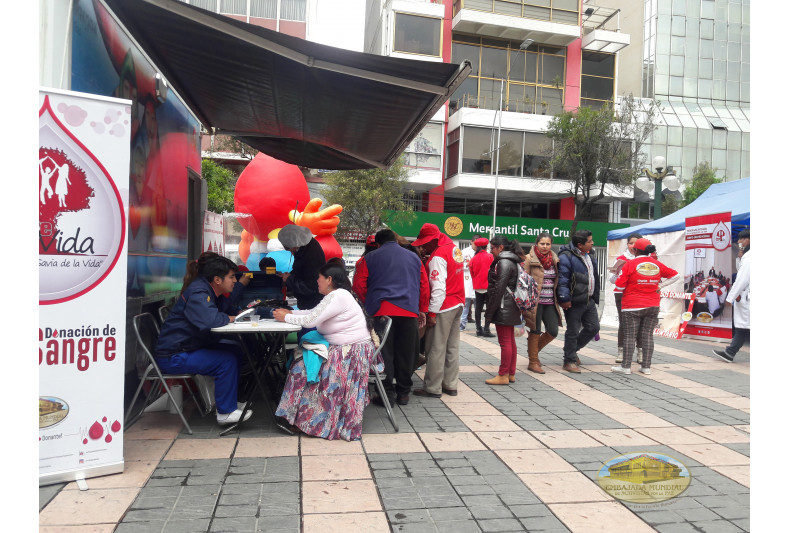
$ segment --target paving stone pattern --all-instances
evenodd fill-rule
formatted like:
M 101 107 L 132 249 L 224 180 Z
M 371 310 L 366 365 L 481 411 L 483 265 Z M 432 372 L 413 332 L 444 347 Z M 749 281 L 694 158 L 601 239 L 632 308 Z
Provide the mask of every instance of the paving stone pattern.
M 562 372 L 562 334 L 540 354 L 548 373 L 542 376 L 526 372 L 526 338 L 516 339 L 520 356 L 515 384 L 493 387 L 484 383 L 499 367 L 497 339 L 477 338 L 472 325 L 462 336 L 459 396 L 439 399 L 412 397 L 407 406 L 392 406 L 401 431 L 395 432 L 383 408 L 373 405 L 366 408 L 362 441 L 350 443 L 284 435 L 274 424 L 259 398 L 254 401 L 255 416 L 241 428 L 221 438 L 213 414 L 202 419 L 192 408 L 188 414 L 194 435 L 185 434 L 176 415 L 147 413 L 125 433 L 126 473 L 87 481 L 90 491 L 78 491 L 73 483 L 42 487 L 39 492 L 40 526 L 48 532 L 63 529 L 128 532 L 396 532 L 568 532 L 607 531 L 712 532 L 749 531 L 749 354 L 742 352 L 733 367 L 711 356 L 712 342 L 657 339 L 653 377 L 614 375 L 608 371 L 616 354 L 616 331 L 604 327 L 600 339 L 581 351 L 582 374 Z M 693 477 L 687 490 L 677 497 L 655 505 L 632 504 L 609 497 L 595 483 L 604 462 L 630 452 L 660 453 L 681 460 Z M 125 496 L 114 515 L 107 515 L 105 505 L 83 503 L 108 500 Z M 414 388 L 423 386 L 419 371 L 414 377 Z M 69 510 L 83 504 L 78 516 Z

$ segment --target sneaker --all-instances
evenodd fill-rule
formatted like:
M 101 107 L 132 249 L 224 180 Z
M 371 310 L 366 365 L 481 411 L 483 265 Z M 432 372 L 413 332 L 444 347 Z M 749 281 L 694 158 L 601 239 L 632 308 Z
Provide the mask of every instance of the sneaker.
M 733 362 L 734 358 L 735 357 L 730 355 L 725 351 L 727 350 L 715 350 L 714 348 L 713 353 L 721 359 L 728 362 Z
M 624 368 L 621 366 L 612 366 L 611 368 L 611 372 L 616 373 L 628 375 L 632 374 L 631 373 L 631 369 L 629 368 Z
M 646 375 L 650 375 L 651 373 L 651 369 L 649 368 L 642 367 L 641 369 L 640 367 L 640 372 Z
M 223 425 L 234 424 L 239 422 L 248 420 L 252 415 L 252 411 L 248 410 L 243 420 L 241 420 L 242 410 L 237 409 L 231 413 L 227 414 L 217 414 L 217 420 L 218 424 Z
M 563 370 L 564 370 L 571 373 L 580 373 L 581 371 L 579 368 L 578 364 L 575 362 L 571 362 L 563 365 Z
M 242 410 L 247 406 L 248 402 L 237 402 L 237 409 L 241 411 Z
M 460 331 L 465 331 L 466 327 L 465 329 L 465 326 L 461 325 L 463 326 L 460 326 Z

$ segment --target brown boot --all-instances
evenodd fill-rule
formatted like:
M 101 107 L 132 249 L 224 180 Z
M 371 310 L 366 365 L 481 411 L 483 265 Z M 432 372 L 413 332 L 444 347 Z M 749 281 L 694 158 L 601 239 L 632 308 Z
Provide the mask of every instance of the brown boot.
M 528 353 L 529 363 L 527 369 L 530 371 L 540 374 L 545 374 L 545 370 L 543 370 L 538 356 L 539 348 L 538 348 L 541 335 L 539 334 L 530 332 L 528 335 Z
M 538 346 L 538 351 L 540 351 L 554 339 L 555 337 L 545 332 L 541 333 L 543 334 L 540 334 Z
M 516 377 L 515 374 L 509 374 L 508 377 L 510 383 L 512 383 L 516 381 Z
M 496 377 L 486 380 L 485 379 L 485 383 L 491 385 L 508 385 L 510 381 L 509 380 L 508 375 L 497 375 Z

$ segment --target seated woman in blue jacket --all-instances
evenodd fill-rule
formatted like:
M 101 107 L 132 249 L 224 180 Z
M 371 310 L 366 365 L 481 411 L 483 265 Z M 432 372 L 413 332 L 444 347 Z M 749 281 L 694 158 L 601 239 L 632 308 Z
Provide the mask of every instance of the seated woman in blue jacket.
M 237 283 L 235 275 L 238 267 L 227 258 L 214 254 L 203 254 L 197 261 L 197 277 L 186 286 L 163 325 L 155 350 L 160 369 L 166 373 L 192 373 L 214 377 L 218 424 L 238 423 L 242 412 L 237 400 L 239 369 L 239 359 L 242 354 L 240 346 L 230 342 L 223 342 L 211 332 L 212 328 L 220 327 L 234 321 L 238 308 L 236 304 L 250 279 L 244 278 Z M 245 420 L 253 414 L 248 409 Z

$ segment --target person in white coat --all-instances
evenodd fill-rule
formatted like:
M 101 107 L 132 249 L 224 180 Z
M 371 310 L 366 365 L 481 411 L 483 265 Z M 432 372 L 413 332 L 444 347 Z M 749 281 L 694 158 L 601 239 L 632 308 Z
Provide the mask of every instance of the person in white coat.
M 461 332 L 465 330 L 467 322 L 473 322 L 470 309 L 475 303 L 475 292 L 473 288 L 472 279 L 469 268 L 470 262 L 476 253 L 478 248 L 473 242 L 481 236 L 476 234 L 473 237 L 471 244 L 462 251 L 465 294 L 465 298 L 464 307 L 461 318 L 460 327 Z
M 713 353 L 724 361 L 733 362 L 735 356 L 750 335 L 750 262 L 751 258 L 750 249 L 750 237 L 749 228 L 740 232 L 738 236 L 738 244 L 743 251 L 736 279 L 726 299 L 726 305 L 732 305 L 734 322 L 732 343 L 723 350 L 714 349 Z

